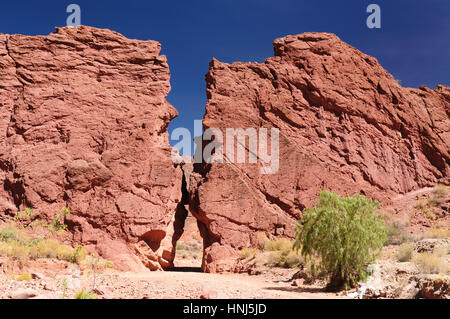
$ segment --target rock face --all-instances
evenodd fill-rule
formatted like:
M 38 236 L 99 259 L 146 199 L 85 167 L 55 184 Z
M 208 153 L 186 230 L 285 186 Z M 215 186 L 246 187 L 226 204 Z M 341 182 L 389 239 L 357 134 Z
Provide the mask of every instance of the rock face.
M 166 100 L 170 87 L 170 71 L 165 56 L 159 54 L 161 48 L 158 42 L 130 40 L 115 32 L 82 26 L 57 28 L 55 33 L 45 36 L 0 35 L 0 184 L 0 220 L 26 207 L 34 208 L 41 218 L 50 220 L 64 207 L 69 207 L 72 213 L 66 220 L 73 240 L 97 251 L 121 269 L 144 269 L 143 264 L 152 269 L 160 269 L 171 265 L 174 255 L 173 244 L 175 214 L 182 195 L 181 187 L 182 173 L 180 167 L 175 167 L 170 158 L 171 150 L 168 140 L 167 125 L 178 113 Z
M 261 63 L 239 63 L 228 64 L 213 60 L 206 78 L 208 100 L 203 124 L 205 129 L 218 128 L 223 132 L 228 128 L 279 128 L 279 170 L 274 174 L 262 175 L 259 164 L 217 163 L 197 165 L 190 181 L 190 209 L 200 222 L 205 243 L 203 270 L 211 272 L 223 270 L 229 258 L 233 258 L 236 250 L 254 244 L 256 231 L 262 231 L 273 236 L 294 236 L 296 222 L 305 206 L 312 205 L 321 188 L 343 194 L 361 193 L 387 204 L 391 195 L 407 192 L 437 183 L 450 184 L 450 87 L 439 85 L 434 91 L 423 86 L 419 89 L 404 88 L 372 57 L 366 55 L 342 41 L 336 35 L 321 33 L 307 33 L 274 40 L 274 56 Z
M 294 235 L 296 220 L 301 217 L 301 209 L 312 204 L 320 189 L 328 189 L 342 194 L 361 193 L 386 203 L 393 194 L 404 193 L 437 183 L 450 184 L 450 87 L 438 86 L 435 90 L 402 88 L 374 59 L 347 45 L 331 34 L 313 33 L 285 37 L 274 42 L 275 56 L 262 63 L 222 63 L 213 59 L 207 77 L 207 102 L 203 128 L 217 128 L 224 132 L 229 128 L 279 129 L 279 164 L 273 174 L 263 174 L 261 158 L 255 163 L 220 163 L 188 165 L 172 163 L 167 127 L 178 112 L 165 100 L 170 88 L 170 71 L 165 56 L 159 55 L 160 44 L 153 41 L 130 40 L 115 32 L 82 26 L 60 28 L 48 36 L 0 35 L 0 220 L 4 221 L 27 208 L 34 208 L 40 219 L 50 221 L 66 206 L 72 211 L 64 222 L 70 227 L 65 239 L 82 244 L 113 262 L 117 268 L 127 270 L 161 270 L 172 266 L 175 254 L 174 246 L 182 234 L 188 208 L 196 218 L 204 243 L 203 270 L 209 272 L 226 271 L 233 268 L 238 249 L 256 244 L 256 232 L 261 231 L 272 237 Z M 210 146 L 202 141 L 199 150 Z

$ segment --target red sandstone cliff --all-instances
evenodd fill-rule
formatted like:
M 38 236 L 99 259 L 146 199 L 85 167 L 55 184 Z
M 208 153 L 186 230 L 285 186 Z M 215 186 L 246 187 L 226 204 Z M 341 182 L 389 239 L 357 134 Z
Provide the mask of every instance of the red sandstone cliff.
M 96 251 L 122 269 L 159 269 L 171 266 L 174 256 L 174 245 L 181 234 L 186 214 L 184 207 L 189 199 L 189 208 L 198 220 L 205 246 L 203 269 L 210 272 L 227 270 L 229 257 L 235 257 L 237 249 L 254 244 L 256 231 L 262 231 L 273 236 L 293 236 L 295 224 L 305 206 L 312 204 L 320 189 L 328 189 L 342 194 L 358 192 L 387 203 L 392 195 L 439 183 L 450 184 L 450 87 L 438 86 L 435 90 L 402 88 L 374 59 L 347 45 L 331 34 L 313 33 L 285 37 L 274 42 L 275 56 L 262 63 L 222 63 L 213 59 L 206 79 L 208 100 L 204 122 L 205 128 L 280 128 L 280 156 L 278 173 L 271 175 L 261 175 L 260 164 L 228 164 L 196 165 L 194 173 L 185 165 L 184 181 L 181 168 L 172 163 L 166 127 L 178 112 L 165 100 L 170 88 L 170 74 L 166 58 L 160 55 L 160 46 L 158 42 L 130 40 L 114 32 L 87 27 L 71 28 L 67 26 L 47 36 L 0 35 L 0 212 L 0 220 L 5 220 L 26 207 L 34 208 L 42 219 L 50 220 L 65 206 L 70 208 L 68 240 L 79 242 Z
M 71 214 L 66 221 L 73 241 L 82 243 L 124 269 L 143 269 L 142 263 L 152 269 L 170 266 L 173 259 L 172 241 L 174 216 L 181 197 L 181 170 L 171 162 L 167 126 L 178 113 L 165 99 L 170 90 L 170 71 L 165 56 L 159 54 L 161 48 L 159 42 L 130 40 L 115 32 L 82 26 L 57 28 L 55 33 L 45 36 L 0 35 L 0 185 L 0 220 L 26 207 L 35 208 L 41 219 L 51 220 L 65 205 L 71 209 Z
M 275 55 L 262 63 L 238 63 L 228 64 L 213 60 L 206 78 L 208 100 L 203 124 L 205 128 L 242 128 L 275 127 L 280 129 L 280 159 L 278 173 L 271 175 L 262 175 L 257 164 L 224 164 L 198 165 L 191 179 L 191 210 L 201 222 L 206 245 L 202 269 L 213 272 L 227 270 L 227 257 L 235 256 L 235 250 L 255 243 L 255 232 L 262 231 L 275 236 L 294 236 L 295 222 L 304 207 L 312 204 L 320 189 L 327 189 L 342 194 L 363 193 L 386 204 L 392 194 L 404 193 L 440 182 L 450 185 L 450 87 L 439 86 L 434 90 L 423 87 L 419 89 L 404 88 L 372 57 L 366 55 L 342 41 L 336 35 L 321 33 L 307 33 L 274 40 Z

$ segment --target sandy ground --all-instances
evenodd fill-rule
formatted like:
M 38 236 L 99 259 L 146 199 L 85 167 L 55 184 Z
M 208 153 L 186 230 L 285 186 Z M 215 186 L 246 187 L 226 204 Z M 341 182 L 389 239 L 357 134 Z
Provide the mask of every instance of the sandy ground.
M 91 291 L 99 298 L 114 299 L 193 299 L 201 298 L 222 299 L 236 298 L 255 299 L 301 299 L 344 298 L 346 296 L 323 292 L 321 288 L 316 286 L 293 287 L 291 279 L 296 269 L 276 269 L 272 272 L 260 275 L 252 276 L 245 274 L 210 274 L 201 272 L 198 266 L 199 260 L 178 260 L 175 271 L 134 273 L 120 272 L 110 269 L 104 269 L 94 273 L 88 269 L 82 270 L 76 265 L 54 260 L 42 260 L 38 262 L 34 262 L 20 269 L 16 269 L 12 272 L 0 272 L 0 298 L 14 298 L 26 292 L 29 298 L 74 298 L 77 292 L 82 290 Z M 32 280 L 18 280 L 16 275 L 27 273 L 32 276 Z M 3 263 L 8 262 L 3 258 Z

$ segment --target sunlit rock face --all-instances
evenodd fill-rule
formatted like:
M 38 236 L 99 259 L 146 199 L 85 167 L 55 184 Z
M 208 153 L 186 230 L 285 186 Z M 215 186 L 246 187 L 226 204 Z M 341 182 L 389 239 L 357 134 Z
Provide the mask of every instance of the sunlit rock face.
M 89 249 L 112 261 L 116 267 L 129 270 L 160 269 L 171 265 L 174 253 L 172 243 L 175 214 L 181 198 L 181 169 L 174 166 L 170 156 L 171 150 L 168 140 L 167 125 L 178 113 L 166 100 L 170 87 L 170 71 L 165 56 L 159 54 L 161 47 L 158 42 L 131 40 L 115 32 L 82 26 L 59 28 L 49 36 L 0 35 L 0 184 L 0 220 L 27 207 L 34 208 L 40 218 L 50 220 L 64 207 L 70 207 L 71 215 L 66 218 L 69 232 L 66 239 L 82 243 Z
M 280 133 L 279 142 L 279 168 L 275 174 L 261 174 L 261 164 L 240 163 L 197 165 L 190 181 L 190 209 L 202 223 L 206 247 L 203 262 L 203 269 L 210 272 L 221 271 L 227 268 L 237 249 L 256 244 L 256 232 L 261 231 L 273 236 L 294 236 L 296 222 L 303 208 L 313 204 L 321 188 L 343 194 L 361 193 L 387 204 L 393 195 L 440 183 L 450 184 L 450 87 L 441 85 L 432 90 L 425 87 L 418 89 L 404 88 L 373 58 L 344 43 L 336 35 L 324 33 L 307 33 L 274 40 L 274 56 L 261 63 L 222 63 L 214 59 L 206 76 L 208 101 L 203 122 L 205 128 L 219 128 L 224 132 L 226 128 L 278 128 Z

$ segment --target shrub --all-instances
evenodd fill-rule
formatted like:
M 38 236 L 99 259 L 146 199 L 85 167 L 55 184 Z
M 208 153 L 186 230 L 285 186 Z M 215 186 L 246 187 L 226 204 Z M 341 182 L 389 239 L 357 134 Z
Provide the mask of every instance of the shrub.
M 270 241 L 266 235 L 265 233 L 259 232 L 256 235 L 257 245 L 258 249 L 263 250 L 265 250 L 266 244 L 267 246 L 269 241 L 270 243 Z
M 404 243 L 406 244 L 402 244 L 397 251 L 397 260 L 400 262 L 406 262 L 411 260 L 413 253 L 414 249 L 414 245 L 410 243 Z
M 252 258 L 256 256 L 259 252 L 259 250 L 254 248 L 244 248 L 240 250 L 240 258 L 243 259 Z
M 394 225 L 394 226 L 387 227 L 387 240 L 385 244 L 390 245 L 402 245 L 400 244 L 416 241 L 416 238 L 415 238 L 411 235 L 403 230 L 403 229 L 399 228 Z
M 256 262 L 275 267 L 293 268 L 298 266 L 303 263 L 303 259 L 298 252 L 293 250 L 293 241 L 286 238 L 282 238 L 275 240 L 271 240 L 263 233 L 257 233 L 256 242 L 256 246 L 259 248 L 243 248 L 240 252 L 240 259 L 254 258 L 257 257 Z M 263 252 L 271 252 L 268 254 L 263 254 Z
M 7 223 L 7 224 L 2 225 L 0 229 L 0 241 L 3 242 L 15 241 L 23 243 L 30 241 L 30 239 L 28 235 L 24 232 L 18 229 L 16 225 L 11 223 Z
M 287 268 L 293 268 L 298 267 L 303 264 L 303 260 L 298 252 L 291 250 L 284 258 L 283 262 L 281 266 Z
M 196 256 L 202 252 L 203 247 L 202 243 L 196 240 L 194 241 L 186 242 L 182 242 L 178 241 L 176 244 L 176 253 L 180 255 L 183 259 Z
M 79 263 L 84 259 L 86 258 L 87 254 L 85 250 L 82 245 L 78 245 L 73 251 L 70 260 L 70 262 L 75 263 Z
M 32 279 L 32 275 L 29 273 L 25 273 L 18 275 L 15 279 L 19 281 L 31 281 Z
M 292 241 L 286 238 L 282 238 L 275 240 L 271 240 L 267 237 L 265 233 L 259 232 L 256 236 L 256 245 L 259 250 L 266 251 L 277 251 L 292 250 L 293 245 Z
M 53 258 L 70 262 L 78 263 L 86 257 L 86 253 L 81 245 L 74 249 L 67 245 L 62 244 L 58 241 L 54 239 L 40 239 L 42 238 L 33 239 L 26 234 L 25 232 L 10 224 L 5 224 L 0 229 L 0 255 L 4 255 L 10 257 L 15 258 L 20 261 L 33 260 L 40 258 Z
M 292 250 L 293 246 L 293 242 L 290 240 L 286 238 L 281 238 L 279 239 L 274 241 L 270 241 L 270 240 L 266 242 L 265 250 L 268 251 L 279 251 L 288 252 Z
M 319 257 L 320 261 L 317 272 L 325 272 L 328 276 L 329 283 L 328 288 L 333 290 L 337 289 L 348 288 L 355 285 L 359 280 L 365 280 L 367 276 L 367 266 L 374 261 L 387 238 L 387 230 L 381 217 L 374 213 L 379 206 L 378 202 L 372 201 L 361 195 L 356 195 L 352 197 L 343 197 L 327 191 L 321 191 L 317 205 L 304 210 L 302 219 L 298 221 L 295 244 L 296 249 L 301 249 L 301 254 L 307 258 Z
M 52 222 L 49 226 L 49 228 L 52 232 L 52 230 L 59 234 L 60 233 L 66 229 L 67 229 L 67 225 L 64 223 L 65 219 L 69 214 L 70 216 L 70 209 L 66 207 L 64 207 L 61 209 L 61 213 L 57 214 L 52 221 Z
M 388 231 L 387 236 L 388 238 L 384 245 L 400 245 L 404 243 L 416 241 L 420 238 L 413 236 L 405 231 L 405 228 L 408 226 L 409 222 L 405 222 L 400 220 L 395 220 L 389 212 L 383 211 L 379 214 L 383 219 Z
M 420 253 L 415 255 L 413 259 L 414 263 L 418 265 L 422 273 L 431 274 L 444 274 L 448 272 L 448 264 L 445 257 L 443 258 L 437 254 L 433 253 Z
M 435 186 L 432 191 L 432 199 L 438 200 L 436 199 L 442 199 L 446 198 L 449 194 L 450 192 L 450 188 L 442 184 L 439 184 Z
M 271 266 L 278 266 L 281 264 L 282 254 L 280 251 L 272 251 L 267 257 L 265 264 Z
M 292 250 L 286 250 L 282 251 L 271 251 L 266 260 L 264 264 L 277 267 L 288 268 L 294 268 L 299 266 L 303 263 L 303 259 L 299 255 L 299 253 Z
M 75 299 L 98 299 L 97 295 L 96 295 L 90 291 L 85 291 L 87 290 L 83 289 L 79 291 L 75 294 Z

